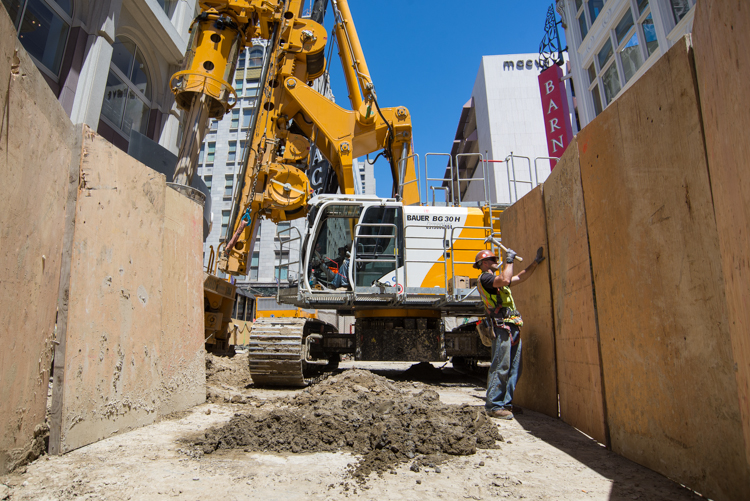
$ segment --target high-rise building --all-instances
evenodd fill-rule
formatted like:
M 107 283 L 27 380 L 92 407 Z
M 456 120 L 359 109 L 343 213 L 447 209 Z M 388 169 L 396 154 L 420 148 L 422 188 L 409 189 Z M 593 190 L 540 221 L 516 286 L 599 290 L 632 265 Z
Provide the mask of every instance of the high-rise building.
M 126 152 L 133 132 L 143 134 L 176 155 L 179 145 L 180 115 L 175 106 L 169 83 L 172 74 L 178 70 L 186 51 L 189 27 L 196 13 L 196 0 L 99 0 L 95 2 L 80 0 L 1 0 L 18 33 L 19 39 L 37 66 L 73 123 L 84 123 Z
M 454 164 L 454 179 L 458 174 L 462 180 L 476 179 L 470 182 L 454 182 L 454 191 L 461 194 L 461 200 L 483 200 L 488 196 L 493 203 L 511 204 L 548 177 L 550 170 L 544 118 L 538 78 L 541 70 L 537 61 L 540 55 L 533 53 L 483 56 L 471 96 L 461 112 L 450 156 Z M 433 163 L 445 167 L 445 158 L 426 158 L 429 177 L 436 177 Z M 568 102 L 572 110 L 572 97 L 568 88 Z M 446 167 L 444 177 L 449 178 L 449 171 Z
M 572 78 L 576 92 L 576 104 L 581 127 L 589 123 L 652 66 L 656 60 L 686 34 L 691 33 L 696 0 L 557 0 L 557 10 L 562 16 L 568 45 Z

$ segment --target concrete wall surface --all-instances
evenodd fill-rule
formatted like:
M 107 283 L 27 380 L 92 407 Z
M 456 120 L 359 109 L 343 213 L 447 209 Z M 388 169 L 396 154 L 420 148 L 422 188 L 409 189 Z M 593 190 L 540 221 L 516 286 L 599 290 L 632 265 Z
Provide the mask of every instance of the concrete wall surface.
M 167 190 L 164 176 L 142 165 L 90 130 L 85 130 L 70 271 L 70 300 L 66 328 L 63 383 L 54 387 L 52 426 L 59 426 L 59 435 L 53 434 L 50 446 L 53 451 L 66 452 L 122 431 L 153 422 L 159 415 L 187 408 L 205 400 L 205 378 L 203 352 L 201 207 Z
M 716 224 L 714 216 L 691 48 L 687 38 L 673 47 L 641 78 L 577 136 L 596 297 L 608 425 L 613 450 L 715 499 L 739 499 L 750 492 L 750 471 L 746 461 Z M 704 410 L 710 412 L 710 427 L 705 424 Z
M 750 4 L 736 0 L 714 0 L 709 2 L 701 0 L 697 4 L 693 32 L 694 51 L 711 185 L 728 309 L 728 324 L 734 360 L 734 371 L 739 393 L 739 402 L 743 427 L 746 458 L 750 465 L 750 334 L 750 230 L 750 180 L 747 163 L 750 158 L 750 142 L 747 135 L 750 130 L 750 98 L 748 91 L 750 72 Z
M 536 269 L 534 273 L 529 279 L 513 288 L 514 301 L 523 318 L 524 324 L 521 330 L 522 348 L 522 375 L 523 383 L 519 385 L 514 395 L 514 403 L 522 407 L 537 411 L 553 417 L 558 417 L 558 402 L 556 381 L 555 344 L 553 320 L 552 299 L 549 276 L 549 260 L 545 260 Z M 531 264 L 540 245 L 548 252 L 546 221 L 542 186 L 538 186 L 512 206 L 500 214 L 500 225 L 504 244 L 519 253 L 524 259 L 523 263 L 516 261 L 514 268 L 515 275 Z
M 3 178 L 0 188 L 0 339 L 3 349 L 0 353 L 0 475 L 31 455 L 38 455 L 44 448 L 43 435 L 62 259 L 65 212 L 68 194 L 75 191 L 80 147 L 73 127 L 64 111 L 20 43 L 5 9 L 0 7 L 0 140 L 0 168 Z M 75 173 L 71 190 L 70 169 Z

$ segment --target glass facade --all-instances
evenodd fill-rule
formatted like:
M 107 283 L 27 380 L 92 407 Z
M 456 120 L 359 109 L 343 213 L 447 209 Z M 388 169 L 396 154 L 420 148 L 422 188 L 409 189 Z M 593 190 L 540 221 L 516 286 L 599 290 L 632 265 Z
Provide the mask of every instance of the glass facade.
M 610 28 L 606 33 L 600 47 L 595 53 L 593 60 L 586 68 L 589 81 L 589 92 L 594 105 L 594 110 L 597 115 L 617 97 L 623 88 L 638 72 L 649 57 L 657 51 L 659 46 L 649 0 L 624 0 L 627 7 L 616 21 L 610 24 Z
M 103 101 L 101 114 L 109 123 L 129 138 L 132 129 L 144 135 L 147 131 L 150 109 L 150 87 L 148 70 L 143 55 L 133 42 L 118 36 L 113 46 L 113 52 Z
M 26 51 L 39 63 L 56 77 L 59 73 L 68 36 L 72 22 L 73 5 L 70 0 L 2 0 L 4 5 L 10 16 L 18 33 L 18 37 Z

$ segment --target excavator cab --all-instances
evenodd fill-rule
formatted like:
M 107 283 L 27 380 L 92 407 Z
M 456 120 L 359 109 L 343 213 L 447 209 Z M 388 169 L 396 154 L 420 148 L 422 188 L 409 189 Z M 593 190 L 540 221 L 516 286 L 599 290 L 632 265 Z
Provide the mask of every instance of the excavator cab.
M 372 197 L 361 197 L 328 196 L 311 205 L 316 208 L 310 212 L 308 232 L 301 252 L 302 270 L 300 288 L 319 291 L 352 291 L 359 287 L 371 287 L 382 283 L 384 277 L 394 274 L 403 264 L 403 227 L 402 204 L 393 200 L 383 200 Z M 337 278 L 336 274 L 344 275 Z

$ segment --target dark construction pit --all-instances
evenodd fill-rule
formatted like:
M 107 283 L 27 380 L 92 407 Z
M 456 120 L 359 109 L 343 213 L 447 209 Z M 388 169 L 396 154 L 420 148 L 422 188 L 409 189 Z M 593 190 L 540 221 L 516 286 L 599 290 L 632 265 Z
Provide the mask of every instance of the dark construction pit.
M 415 394 L 413 386 L 402 383 L 396 383 L 368 371 L 353 369 L 327 379 L 303 391 L 293 398 L 282 398 L 267 402 L 262 406 L 271 410 L 256 409 L 254 413 L 236 414 L 226 426 L 208 431 L 203 438 L 192 443 L 207 455 L 219 449 L 243 449 L 249 452 L 289 452 L 293 453 L 350 451 L 363 457 L 351 467 L 350 474 L 359 481 L 364 481 L 372 471 L 381 475 L 400 463 L 413 461 L 412 469 L 424 466 L 432 467 L 451 456 L 475 454 L 478 449 L 496 448 L 496 441 L 502 441 L 496 425 L 485 415 L 481 406 L 459 406 L 442 404 L 435 390 L 425 389 Z

